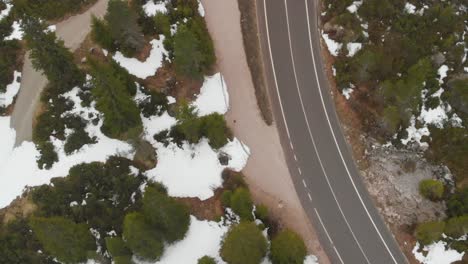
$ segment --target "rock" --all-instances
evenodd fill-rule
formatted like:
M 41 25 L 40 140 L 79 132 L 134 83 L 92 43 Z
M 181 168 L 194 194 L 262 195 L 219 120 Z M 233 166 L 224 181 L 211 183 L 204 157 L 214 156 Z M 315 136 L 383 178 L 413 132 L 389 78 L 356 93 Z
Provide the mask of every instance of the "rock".
M 441 66 L 446 60 L 446 57 L 440 52 L 437 53 L 431 56 L 431 58 L 434 63 L 437 67 Z
M 226 153 L 222 152 L 218 154 L 218 159 L 221 165 L 225 166 L 228 165 L 229 161 L 232 158 Z
M 144 140 L 140 140 L 134 144 L 136 150 L 134 158 L 134 162 L 138 164 L 139 166 L 143 167 L 144 170 L 148 170 L 156 167 L 157 163 L 157 158 L 156 153 L 152 146 L 148 141 Z

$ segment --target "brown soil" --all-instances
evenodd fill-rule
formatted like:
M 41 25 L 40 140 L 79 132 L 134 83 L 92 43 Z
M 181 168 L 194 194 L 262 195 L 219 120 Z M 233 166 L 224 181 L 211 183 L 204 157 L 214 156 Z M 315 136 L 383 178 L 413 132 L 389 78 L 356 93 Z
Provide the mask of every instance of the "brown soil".
M 190 214 L 194 215 L 197 219 L 202 220 L 219 221 L 220 217 L 225 213 L 221 204 L 221 195 L 224 189 L 219 188 L 215 192 L 214 196 L 206 200 L 202 201 L 198 198 L 180 198 L 176 199 L 186 204 L 189 208 Z
M 9 206 L 4 208 L 0 210 L 0 223 L 5 224 L 9 223 L 9 222 L 18 218 L 25 218 L 35 211 L 37 207 L 32 201 L 30 197 L 28 196 L 22 196 L 24 197 L 19 197 L 14 200 Z
M 246 52 L 247 62 L 250 69 L 255 90 L 255 94 L 262 117 L 266 123 L 266 124 L 271 125 L 273 121 L 272 110 L 271 112 L 270 102 L 268 98 L 268 93 L 265 82 L 265 77 L 263 65 L 262 53 L 260 49 L 260 41 L 258 35 L 258 27 L 256 11 L 256 1 L 252 0 L 238 0 L 239 9 L 241 14 L 241 27 L 245 52 Z

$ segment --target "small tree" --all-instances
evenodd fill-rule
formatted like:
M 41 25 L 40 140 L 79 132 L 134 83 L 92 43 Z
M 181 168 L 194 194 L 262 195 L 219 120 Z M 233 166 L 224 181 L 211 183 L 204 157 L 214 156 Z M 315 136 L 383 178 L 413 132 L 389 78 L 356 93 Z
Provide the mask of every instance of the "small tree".
M 145 260 L 152 261 L 157 261 L 162 256 L 164 248 L 163 237 L 155 228 L 146 222 L 144 217 L 141 213 L 134 212 L 126 215 L 124 220 L 123 235 L 126 242 L 128 246 L 132 251 L 136 255 Z
M 110 254 L 113 258 L 120 257 L 124 258 L 125 257 L 129 257 L 133 254 L 122 239 L 121 237 L 106 237 L 105 240 L 107 249 Z
M 255 224 L 251 222 L 241 222 L 241 223 L 231 228 L 228 232 L 222 245 L 221 252 L 221 256 L 223 260 L 230 264 L 258 264 L 266 254 L 267 250 L 267 241 L 261 232 Z
M 227 127 L 224 118 L 224 116 L 217 113 L 213 113 L 202 118 L 203 125 L 202 126 L 202 135 L 209 139 L 209 145 L 215 149 L 218 149 L 228 143 L 227 136 Z
M 451 195 L 447 202 L 447 213 L 451 216 L 461 216 L 467 214 L 468 214 L 468 187 L 458 190 L 455 194 Z
M 419 190 L 422 196 L 432 201 L 436 201 L 441 199 L 444 193 L 444 186 L 442 182 L 436 180 L 430 179 L 425 179 L 427 180 L 422 180 L 419 185 Z
M 450 218 L 447 222 L 446 226 L 445 227 L 445 234 L 452 237 L 453 238 L 457 238 L 462 236 L 468 233 L 468 215 L 464 215 L 464 216 Z
M 85 224 L 77 224 L 70 220 L 60 217 L 45 218 L 39 217 L 33 217 L 30 222 L 30 225 L 37 238 L 41 243 L 46 251 L 59 260 L 68 263 L 77 263 L 86 261 L 88 251 L 94 251 L 96 247 L 94 239 L 89 231 L 89 227 Z
M 213 258 L 209 256 L 205 256 L 199 259 L 198 260 L 197 264 L 217 264 L 216 260 Z
M 289 229 L 281 232 L 272 240 L 270 252 L 270 257 L 273 264 L 301 264 L 303 263 L 307 253 L 306 247 L 301 237 Z
M 431 244 L 431 243 L 440 239 L 441 239 L 443 232 L 444 232 L 445 224 L 444 222 L 432 221 L 434 222 L 428 222 L 420 224 L 419 224 L 417 228 L 416 227 L 415 235 L 418 241 L 425 245 Z
M 188 230 L 190 222 L 190 217 L 188 209 L 185 205 L 168 196 L 164 193 L 153 187 L 150 186 L 146 188 L 143 200 L 143 210 L 145 217 L 151 225 L 155 226 L 161 230 L 165 239 L 169 242 L 174 242 L 183 238 Z
M 231 198 L 231 204 L 230 202 L 231 207 L 235 213 L 239 215 L 243 220 L 253 220 L 252 209 L 253 211 L 253 205 L 250 194 L 248 190 L 244 188 L 239 188 L 234 191 L 234 192 Z

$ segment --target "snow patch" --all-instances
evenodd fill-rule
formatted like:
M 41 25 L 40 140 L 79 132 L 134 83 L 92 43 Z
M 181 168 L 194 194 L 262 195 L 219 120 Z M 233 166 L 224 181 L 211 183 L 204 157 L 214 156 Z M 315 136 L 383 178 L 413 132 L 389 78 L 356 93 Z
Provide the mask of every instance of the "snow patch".
M 351 57 L 355 55 L 362 47 L 362 43 L 356 43 L 350 42 L 352 43 L 347 43 L 347 48 L 348 52 L 347 57 Z
M 464 256 L 464 252 L 460 253 L 450 248 L 446 248 L 447 243 L 443 241 L 438 241 L 426 246 L 421 250 L 424 252 L 419 252 L 418 250 L 420 247 L 419 243 L 417 243 L 412 252 L 417 260 L 424 264 L 449 264 L 453 262 L 461 260 Z
M 165 49 L 163 43 L 165 38 L 164 35 L 159 35 L 159 40 L 155 39 L 151 41 L 152 49 L 149 56 L 144 63 L 135 58 L 129 58 L 125 57 L 122 53 L 118 51 L 113 57 L 113 58 L 118 64 L 124 68 L 131 74 L 137 77 L 142 79 L 146 79 L 147 77 L 155 75 L 157 69 L 161 67 L 164 59 L 164 56 L 168 56 L 168 53 Z
M 214 113 L 224 114 L 228 111 L 229 105 L 229 97 L 225 81 L 220 73 L 216 73 L 215 75 L 209 77 L 205 77 L 204 82 L 199 94 L 193 104 L 197 108 L 199 116 L 203 116 L 208 115 Z
M 343 96 L 348 100 L 350 99 L 351 95 L 354 91 L 355 86 L 352 84 L 351 83 L 349 88 L 344 88 L 342 91 Z
M 11 10 L 13 6 L 13 5 L 9 3 L 4 3 L 6 4 L 6 8 L 1 11 L 0 14 L 0 20 L 1 20 L 8 16 L 11 11 Z
M 201 2 L 202 1 L 198 1 L 198 11 L 201 17 L 204 17 L 205 15 L 205 10 Z
M 14 78 L 12 83 L 7 85 L 6 90 L 5 88 L 5 93 L 0 93 L 0 107 L 7 107 L 12 104 L 12 103 L 20 88 L 21 82 L 20 80 L 21 76 L 21 72 L 15 71 L 14 72 Z
M 416 8 L 417 7 L 412 4 L 408 2 L 405 4 L 404 11 L 409 14 L 414 14 L 416 9 Z
M 443 80 L 446 76 L 447 78 L 447 73 L 449 69 L 447 65 L 442 65 L 438 70 L 439 79 L 439 83 L 442 84 L 443 82 Z
M 12 40 L 17 39 L 15 40 L 20 40 L 23 38 L 23 34 L 24 34 L 23 30 L 21 26 L 21 21 L 14 21 L 12 25 L 13 30 L 11 34 L 9 36 L 5 37 L 5 40 Z
M 149 0 L 144 6 L 143 4 L 143 9 L 146 15 L 150 17 L 154 16 L 158 13 L 161 13 L 166 14 L 167 12 L 166 3 L 165 1 L 159 2 L 157 4 L 153 1 L 155 0 Z
M 328 34 L 326 34 L 322 32 L 322 36 L 324 40 L 331 55 L 336 56 L 337 56 L 342 47 L 343 44 L 335 41 L 330 38 L 329 38 Z
M 347 10 L 351 13 L 356 13 L 356 12 L 358 9 L 362 4 L 363 3 L 362 0 L 360 1 L 354 1 L 351 5 L 347 7 Z

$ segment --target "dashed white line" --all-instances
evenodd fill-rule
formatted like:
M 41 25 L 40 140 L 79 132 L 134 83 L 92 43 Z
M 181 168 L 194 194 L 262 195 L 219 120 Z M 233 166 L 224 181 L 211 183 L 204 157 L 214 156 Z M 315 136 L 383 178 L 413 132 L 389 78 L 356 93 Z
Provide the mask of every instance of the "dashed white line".
M 309 192 L 307 194 L 310 201 L 312 201 L 312 198 Z
M 302 174 L 302 172 L 300 168 L 298 166 L 298 171 L 301 176 Z
M 302 182 L 305 188 L 307 188 L 307 185 L 304 179 L 302 179 Z
M 297 163 L 298 160 L 296 154 L 294 154 L 294 158 Z
M 291 149 L 294 150 L 294 147 L 291 141 L 289 141 Z

